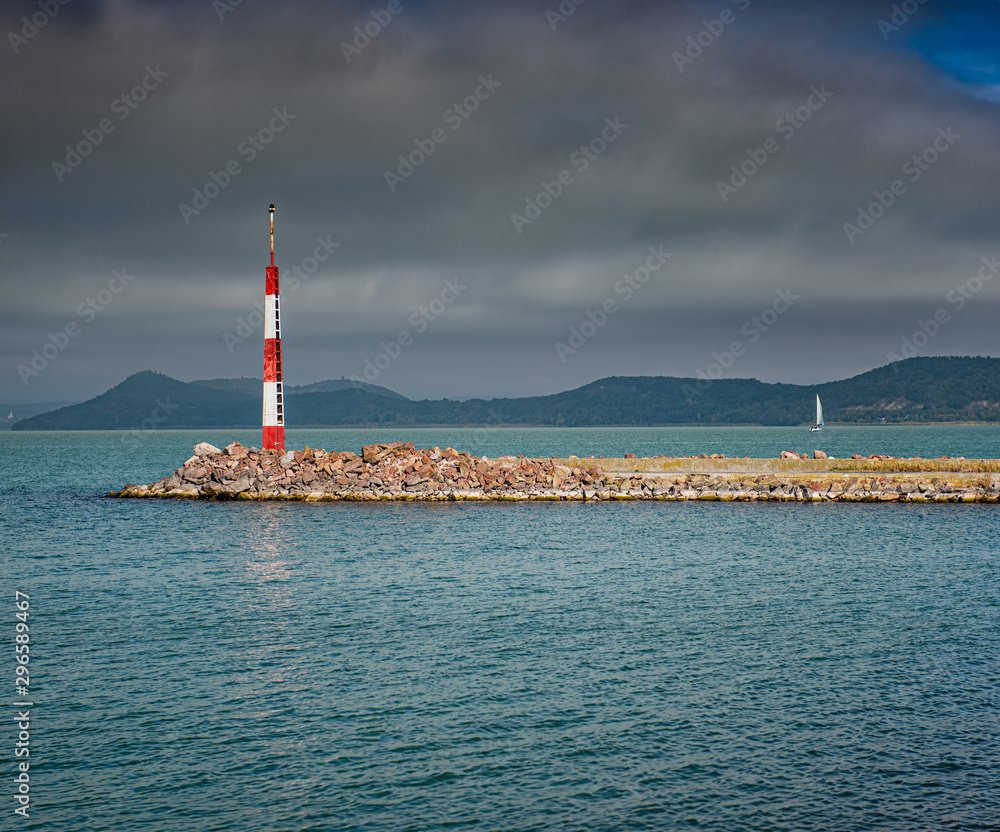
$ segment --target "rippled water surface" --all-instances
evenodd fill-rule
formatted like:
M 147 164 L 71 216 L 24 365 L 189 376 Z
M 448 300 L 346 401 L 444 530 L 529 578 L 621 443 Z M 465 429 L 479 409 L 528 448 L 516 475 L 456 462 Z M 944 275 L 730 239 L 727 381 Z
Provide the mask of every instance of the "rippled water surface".
M 747 504 L 261 504 L 107 500 L 98 495 L 127 481 L 152 482 L 181 464 L 197 440 L 255 442 L 257 435 L 163 432 L 144 437 L 102 433 L 0 434 L 0 561 L 11 644 L 15 588 L 32 596 L 32 817 L 15 828 L 55 830 L 523 830 L 889 830 L 996 829 L 1000 811 L 1000 509 L 989 505 Z M 397 438 L 488 454 L 724 453 L 743 456 L 824 446 L 787 429 L 568 430 L 564 431 L 291 431 L 289 444 L 344 449 Z M 854 428 L 833 451 L 998 457 L 994 428 Z M 5 816 L 13 814 L 14 772 L 10 751 L 0 792 Z M 5 711 L 13 718 L 13 657 L 7 652 Z M 14 746 L 13 719 L 5 719 L 5 748 Z

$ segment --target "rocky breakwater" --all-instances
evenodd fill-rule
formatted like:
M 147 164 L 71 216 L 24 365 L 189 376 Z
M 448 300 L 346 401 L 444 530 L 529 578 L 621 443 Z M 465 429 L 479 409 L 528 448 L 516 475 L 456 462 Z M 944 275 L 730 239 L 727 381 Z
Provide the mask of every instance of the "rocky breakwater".
M 518 456 L 489 459 L 447 448 L 417 449 L 410 443 L 397 442 L 365 446 L 360 454 L 307 448 L 301 451 L 264 451 L 234 443 L 221 450 L 204 442 L 194 447 L 194 455 L 170 476 L 150 485 L 128 485 L 108 497 L 334 501 L 339 500 L 621 500 L 962 502 L 1000 503 L 1000 462 L 956 460 L 953 467 L 935 460 L 929 471 L 916 464 L 902 471 L 885 472 L 877 468 L 886 457 L 850 461 L 820 460 L 727 460 L 720 455 L 697 458 L 601 458 L 535 459 Z M 835 464 L 846 465 L 850 470 L 835 470 Z
M 310 449 L 284 452 L 247 448 L 235 442 L 221 450 L 204 442 L 194 447 L 194 455 L 171 475 L 151 485 L 126 485 L 123 490 L 108 496 L 129 497 L 185 497 L 227 499 L 381 500 L 542 499 L 584 499 L 607 487 L 597 467 L 556 465 L 552 460 L 506 457 L 491 459 L 458 452 L 451 448 L 416 449 L 412 443 L 397 442 L 363 447 L 361 454 Z

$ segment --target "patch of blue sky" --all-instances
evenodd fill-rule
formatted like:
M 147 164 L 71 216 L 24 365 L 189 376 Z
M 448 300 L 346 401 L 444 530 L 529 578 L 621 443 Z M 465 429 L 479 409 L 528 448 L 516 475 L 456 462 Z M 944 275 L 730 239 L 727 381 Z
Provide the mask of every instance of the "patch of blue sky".
M 980 3 L 974 4 L 962 4 L 959 8 L 913 20 L 907 41 L 908 46 L 918 52 L 930 63 L 945 73 L 969 94 L 984 99 L 1000 102 L 1000 2 Z

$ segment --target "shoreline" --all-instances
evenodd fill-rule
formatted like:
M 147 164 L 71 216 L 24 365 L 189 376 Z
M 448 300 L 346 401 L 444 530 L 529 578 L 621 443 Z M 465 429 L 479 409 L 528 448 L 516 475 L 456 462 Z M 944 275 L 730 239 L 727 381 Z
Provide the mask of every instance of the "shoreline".
M 845 459 L 729 459 L 716 454 L 697 457 L 554 458 L 500 457 L 492 460 L 447 448 L 417 449 L 410 443 L 397 442 L 365 446 L 360 454 L 308 448 L 301 451 L 263 451 L 233 442 L 223 450 L 201 442 L 187 461 L 171 475 L 151 485 L 130 484 L 106 496 L 120 498 L 165 498 L 260 501 L 275 500 L 321 502 L 354 501 L 613 501 L 628 500 L 777 502 L 972 502 L 1000 504 L 1000 460 L 891 458 L 883 455 Z
M 487 430 L 494 431 L 522 429 L 619 430 L 635 430 L 689 428 L 759 428 L 807 431 L 811 423 L 804 422 L 794 425 L 780 425 L 753 423 L 692 422 L 642 425 L 601 424 L 595 425 L 566 425 L 527 423 L 447 423 L 389 424 L 378 422 L 370 423 L 329 425 L 325 424 L 305 424 L 292 426 L 289 430 L 344 430 Z M 872 422 L 825 422 L 825 429 L 866 427 L 881 428 L 906 427 L 1000 427 L 1000 421 L 901 421 L 880 423 Z M 15 429 L 11 426 L 0 426 L 0 432 L 26 433 L 77 432 L 96 432 L 127 433 L 144 430 L 139 426 L 128 428 L 69 428 Z M 260 425 L 232 425 L 224 426 L 187 425 L 157 428 L 164 431 L 260 431 Z

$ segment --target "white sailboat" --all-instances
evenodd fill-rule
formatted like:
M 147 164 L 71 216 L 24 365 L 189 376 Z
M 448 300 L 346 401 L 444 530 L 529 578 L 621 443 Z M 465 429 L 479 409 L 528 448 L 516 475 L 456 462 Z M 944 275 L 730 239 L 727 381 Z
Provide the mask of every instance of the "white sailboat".
M 809 429 L 813 432 L 821 431 L 824 423 L 823 420 L 823 413 L 820 398 L 817 394 L 816 399 L 816 424 Z

